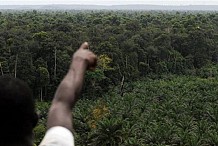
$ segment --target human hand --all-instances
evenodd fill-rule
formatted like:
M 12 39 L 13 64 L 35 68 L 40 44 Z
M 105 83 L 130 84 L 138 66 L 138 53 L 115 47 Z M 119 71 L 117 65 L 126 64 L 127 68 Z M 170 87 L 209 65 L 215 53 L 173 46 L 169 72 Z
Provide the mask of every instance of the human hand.
M 72 130 L 72 108 L 75 104 L 78 99 L 82 89 L 84 78 L 85 72 L 87 69 L 92 70 L 94 70 L 96 66 L 97 62 L 97 58 L 95 54 L 92 51 L 88 50 L 89 44 L 86 42 L 81 45 L 81 46 L 74 54 L 72 58 L 72 62 L 69 71 L 59 85 L 56 91 L 55 96 L 52 102 L 52 106 L 50 108 L 48 116 L 48 120 L 47 125 L 48 129 L 54 127 L 59 126 L 64 127 L 70 130 Z
M 72 59 L 74 66 L 73 64 L 74 68 L 75 69 L 79 69 L 84 67 L 86 69 L 91 70 L 95 70 L 95 68 L 97 64 L 97 57 L 92 51 L 88 50 L 89 46 L 90 45 L 86 42 L 84 42 L 80 47 L 74 54 Z

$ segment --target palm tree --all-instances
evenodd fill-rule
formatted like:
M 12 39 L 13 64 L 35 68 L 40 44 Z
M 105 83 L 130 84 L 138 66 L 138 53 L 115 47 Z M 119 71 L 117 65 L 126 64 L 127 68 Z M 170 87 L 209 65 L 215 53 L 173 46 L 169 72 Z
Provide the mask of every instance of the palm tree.
M 102 146 L 117 146 L 121 144 L 123 140 L 123 137 L 124 135 L 122 130 L 123 126 L 123 122 L 120 120 L 113 118 L 107 118 L 109 119 L 105 119 L 100 122 L 97 127 L 98 127 L 92 136 L 91 135 L 92 143 L 89 145 Z

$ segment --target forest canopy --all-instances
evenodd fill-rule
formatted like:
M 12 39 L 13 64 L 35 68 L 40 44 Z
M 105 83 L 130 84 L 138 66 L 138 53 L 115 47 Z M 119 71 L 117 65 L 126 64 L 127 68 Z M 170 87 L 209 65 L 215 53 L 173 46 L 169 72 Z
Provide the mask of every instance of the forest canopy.
M 55 88 L 67 71 L 72 54 L 82 42 L 86 41 L 90 42 L 92 50 L 100 56 L 104 55 L 104 59 L 100 58 L 101 64 L 108 64 L 100 67 L 93 73 L 88 73 L 86 86 L 93 86 L 97 90 L 91 92 L 102 92 L 111 86 L 118 85 L 124 76 L 126 81 L 130 81 L 154 74 L 170 74 L 201 74 L 200 68 L 216 64 L 218 60 L 218 33 L 218 16 L 216 12 L 204 13 L 176 12 L 167 12 L 125 11 L 74 11 L 46 12 L 34 10 L 32 11 L 24 11 L 12 12 L 2 11 L 0 14 L 0 64 L 1 74 L 11 74 L 26 81 L 34 90 L 35 97 L 47 98 L 51 97 Z M 101 86 L 103 82 L 104 86 Z
M 217 132 L 212 130 L 218 121 L 216 106 L 217 100 L 213 97 L 217 95 L 218 67 L 218 12 L 171 12 L 139 11 L 42 11 L 32 10 L 30 11 L 0 11 L 0 75 L 9 74 L 25 81 L 32 87 L 36 101 L 48 101 L 38 103 L 41 121 L 36 129 L 36 143 L 38 144 L 45 130 L 46 111 L 57 86 L 67 72 L 72 55 L 82 42 L 86 41 L 90 42 L 90 49 L 98 55 L 98 66 L 95 72 L 87 72 L 82 97 L 83 105 L 79 103 L 75 116 L 77 120 L 75 124 L 77 141 L 77 145 L 114 145 L 105 141 L 106 137 L 99 137 L 102 132 L 108 133 L 103 130 L 108 127 L 115 136 L 110 137 L 115 145 L 156 145 L 160 144 L 171 145 L 202 145 L 207 144 L 218 145 Z M 205 127 L 200 127 L 205 123 L 213 126 L 203 132 Z M 182 112 L 174 108 L 184 105 Z M 207 107 L 203 106 L 203 100 L 207 101 Z M 139 122 L 143 125 L 134 125 L 135 121 Z M 143 119 L 150 117 L 151 122 Z M 148 116 L 148 112 L 157 114 Z M 202 112 L 207 109 L 209 113 Z M 183 119 L 182 124 L 177 123 Z M 204 113 L 209 115 L 199 116 Z M 165 133 L 161 138 L 160 133 Z M 118 105 L 124 105 L 123 109 Z M 212 138 L 209 133 L 214 134 Z M 203 85 L 208 85 L 211 89 Z M 109 100 L 110 96 L 114 100 Z M 88 112 L 84 107 L 88 107 Z M 194 130 L 190 132 L 193 126 Z

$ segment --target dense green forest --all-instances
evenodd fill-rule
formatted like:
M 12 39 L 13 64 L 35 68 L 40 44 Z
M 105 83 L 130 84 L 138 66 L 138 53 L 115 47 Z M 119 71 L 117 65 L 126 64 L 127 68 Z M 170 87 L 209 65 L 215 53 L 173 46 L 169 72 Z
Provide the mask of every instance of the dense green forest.
M 0 75 L 8 74 L 26 81 L 33 90 L 34 96 L 37 101 L 37 108 L 40 118 L 39 123 L 35 130 L 35 144 L 39 143 L 45 132 L 45 122 L 49 105 L 58 84 L 64 76 L 68 69 L 72 54 L 79 47 L 82 42 L 86 41 L 90 42 L 90 49 L 98 55 L 98 66 L 95 72 L 87 72 L 82 96 L 74 111 L 74 124 L 76 145 L 85 146 L 89 145 L 102 146 L 138 146 L 151 145 L 155 146 L 178 145 L 196 146 L 203 145 L 218 145 L 218 102 L 217 98 L 218 90 L 218 12 L 168 12 L 124 11 L 41 11 L 33 10 L 31 11 L 0 11 Z

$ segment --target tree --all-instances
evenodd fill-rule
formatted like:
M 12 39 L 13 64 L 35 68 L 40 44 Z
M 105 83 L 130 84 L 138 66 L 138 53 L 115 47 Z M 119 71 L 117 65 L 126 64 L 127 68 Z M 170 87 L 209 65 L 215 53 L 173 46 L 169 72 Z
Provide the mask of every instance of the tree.
M 50 80 L 49 75 L 49 73 L 47 69 L 44 67 L 39 67 L 37 70 L 37 78 L 36 76 L 38 86 L 40 87 L 40 99 L 42 102 L 43 98 L 43 88 L 45 88 L 45 97 L 46 95 L 46 87 L 49 83 L 49 78 Z
M 110 85 L 110 80 L 106 75 L 106 73 L 112 71 L 113 69 L 110 65 L 112 61 L 112 59 L 108 56 L 104 54 L 98 57 L 98 66 L 94 72 L 88 72 L 86 75 L 86 81 L 85 86 L 86 92 L 87 92 L 89 97 L 98 96 L 100 96 L 104 93 L 102 92 L 108 90 L 108 89 Z
M 92 141 L 92 145 L 111 146 L 116 146 L 121 144 L 123 140 L 124 132 L 123 134 L 122 127 L 123 123 L 119 120 L 112 118 L 109 119 L 105 119 L 99 122 L 98 127 L 99 125 L 99 127 L 91 137 Z

